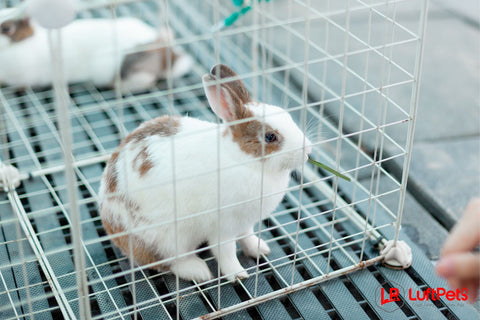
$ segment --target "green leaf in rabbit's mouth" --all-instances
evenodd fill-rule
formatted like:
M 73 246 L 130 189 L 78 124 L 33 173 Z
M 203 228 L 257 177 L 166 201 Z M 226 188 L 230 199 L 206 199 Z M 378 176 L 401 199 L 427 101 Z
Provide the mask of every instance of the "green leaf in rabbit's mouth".
M 351 179 L 328 166 L 322 163 L 312 159 L 313 158 L 308 157 L 308 162 L 333 174 L 338 177 L 343 179 L 347 181 L 351 181 Z

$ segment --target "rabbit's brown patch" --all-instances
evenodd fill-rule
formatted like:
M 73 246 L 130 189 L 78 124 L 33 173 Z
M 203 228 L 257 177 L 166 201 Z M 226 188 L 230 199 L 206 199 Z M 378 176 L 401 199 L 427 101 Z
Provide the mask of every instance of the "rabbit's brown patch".
M 147 246 L 142 237 L 133 233 L 133 234 L 112 237 L 112 240 L 116 246 L 120 248 L 124 255 L 128 257 L 130 256 L 130 245 L 132 246 L 133 260 L 140 265 L 150 264 L 162 260 L 162 257 L 148 246 Z M 128 232 L 128 228 L 127 228 L 113 219 L 114 215 L 110 209 L 105 208 L 102 203 L 100 207 L 102 222 L 105 230 L 109 235 L 113 236 L 118 233 Z M 144 225 L 148 225 L 142 216 L 134 214 L 140 210 L 140 206 L 134 201 L 124 196 L 111 196 L 108 201 L 113 201 L 123 203 L 132 220 L 132 224 L 134 227 L 140 224 Z M 166 270 L 166 266 L 160 265 L 157 269 Z
M 18 42 L 31 36 L 32 36 L 34 31 L 30 23 L 28 18 L 18 20 L 10 20 L 5 22 L 0 25 L 0 32 L 10 38 L 12 42 Z
M 170 69 L 174 66 L 176 61 L 179 57 L 171 48 L 165 48 L 167 47 L 158 49 L 161 59 L 161 67 L 163 71 Z
M 257 157 L 264 155 L 268 155 L 276 151 L 280 150 L 283 139 L 279 132 L 268 125 L 254 119 L 254 115 L 252 111 L 244 105 L 252 102 L 249 93 L 241 79 L 231 80 L 217 84 L 215 81 L 224 80 L 239 77 L 231 68 L 221 64 L 215 66 L 210 70 L 210 74 L 205 75 L 203 79 L 207 82 L 206 88 L 211 91 L 211 99 L 214 101 L 214 105 L 211 104 L 213 110 L 221 117 L 227 121 L 243 120 L 251 118 L 252 120 L 245 122 L 232 125 L 230 127 L 234 142 L 238 143 L 242 151 Z M 269 143 L 264 143 L 264 133 L 274 133 L 277 137 L 276 141 Z M 216 112 L 215 101 L 221 106 Z M 225 91 L 217 91 L 219 85 Z M 263 149 L 264 144 L 264 153 Z
M 178 132 L 178 129 L 180 125 L 179 117 L 161 116 L 145 122 L 136 129 L 125 138 L 124 142 L 127 144 L 131 142 L 137 143 L 146 138 L 150 136 L 156 135 L 165 136 L 163 137 L 174 135 Z
M 128 197 L 124 195 L 110 195 L 112 196 L 108 196 L 108 200 L 111 201 L 118 203 L 123 205 L 128 213 L 132 222 L 134 226 L 142 225 L 147 225 L 151 224 L 150 222 L 145 219 L 143 215 L 136 213 L 140 212 L 141 208 L 139 204 L 135 201 Z M 101 206 L 100 210 L 104 209 Z
M 138 203 L 123 195 L 110 195 L 112 196 L 108 196 L 109 201 L 111 201 L 123 204 L 127 210 L 130 216 L 135 220 L 136 218 L 136 212 L 140 211 L 140 206 Z
M 106 188 L 107 192 L 111 193 L 115 192 L 117 187 L 118 181 L 118 175 L 116 166 L 118 161 L 119 153 L 117 150 L 116 152 L 112 153 L 112 154 L 107 164 L 106 179 Z
M 120 248 L 124 255 L 128 257 L 130 256 L 130 242 L 132 247 L 133 258 L 137 264 L 142 265 L 154 263 L 163 259 L 149 247 L 146 244 L 142 239 L 142 237 L 135 234 L 129 235 L 124 235 L 116 237 L 112 237 L 111 241 L 112 240 L 116 246 Z M 127 230 L 125 227 L 117 223 L 111 221 L 111 219 L 105 219 L 101 218 L 106 232 L 110 235 L 114 235 L 118 233 L 126 232 Z M 128 240 L 131 236 L 131 241 Z
M 130 75 L 141 72 L 147 72 L 157 75 L 157 79 L 162 78 L 161 75 L 166 74 L 169 69 L 171 70 L 179 57 L 179 55 L 175 53 L 173 49 L 169 47 L 163 47 L 144 51 L 135 52 L 127 55 L 123 59 L 120 71 L 120 75 L 122 79 L 127 79 Z
M 236 124 L 230 127 L 234 141 L 239 144 L 241 150 L 256 157 L 262 157 L 262 145 L 264 145 L 264 155 L 269 155 L 280 150 L 284 138 L 278 131 L 273 129 L 270 125 L 263 123 L 257 120 L 252 120 L 247 122 Z M 264 142 L 264 133 L 274 133 L 277 137 L 276 141 L 269 143 Z M 249 109 L 245 108 L 246 111 L 245 118 L 250 118 L 254 116 L 252 112 Z
M 148 152 L 148 147 L 144 146 L 137 155 L 134 159 L 133 163 L 134 169 L 138 170 L 140 174 L 140 176 L 144 176 L 149 170 L 153 168 L 153 162 L 150 160 Z

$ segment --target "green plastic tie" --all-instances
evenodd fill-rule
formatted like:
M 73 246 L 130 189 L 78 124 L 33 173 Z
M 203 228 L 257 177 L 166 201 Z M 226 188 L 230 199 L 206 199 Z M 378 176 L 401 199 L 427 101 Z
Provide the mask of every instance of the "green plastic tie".
M 230 16 L 225 19 L 223 24 L 225 25 L 223 26 L 229 26 L 231 25 L 239 18 L 240 14 L 239 12 L 235 12 Z
M 235 6 L 239 6 L 237 7 L 243 6 L 244 0 L 232 0 Z
M 242 7 L 236 12 L 235 12 L 221 22 L 211 28 L 212 32 L 215 32 L 220 30 L 226 27 L 233 25 L 240 17 L 244 15 L 251 10 L 252 6 L 253 5 L 245 5 L 245 1 L 243 0 L 232 0 L 233 4 L 238 7 Z M 256 0 L 259 2 L 263 1 L 268 2 L 272 1 L 270 0 Z

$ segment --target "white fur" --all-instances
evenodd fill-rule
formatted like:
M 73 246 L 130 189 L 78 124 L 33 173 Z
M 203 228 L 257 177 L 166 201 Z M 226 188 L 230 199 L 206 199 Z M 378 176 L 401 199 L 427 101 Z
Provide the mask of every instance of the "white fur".
M 177 78 L 181 77 L 186 74 L 192 69 L 193 63 L 194 62 L 191 56 L 186 54 L 181 51 L 179 51 L 181 54 L 172 69 L 172 76 L 173 78 Z
M 154 28 L 135 18 L 119 18 L 115 21 L 111 19 L 78 19 L 61 29 L 62 37 L 62 54 L 66 80 L 70 83 L 88 81 L 92 81 L 96 86 L 103 87 L 112 86 L 116 72 L 120 67 L 126 51 L 140 45 L 153 42 L 158 39 L 159 32 Z M 52 81 L 52 68 L 48 43 L 48 31 L 41 27 L 31 22 L 35 33 L 30 37 L 12 44 L 6 36 L 0 35 L 0 82 L 15 87 L 34 86 L 49 86 Z M 173 77 L 182 76 L 190 65 L 186 67 L 182 64 L 180 72 L 173 73 Z M 155 82 L 145 81 L 140 84 L 132 85 L 136 90 L 143 83 L 147 88 Z M 115 57 L 118 51 L 119 59 Z
M 11 165 L 7 165 L 3 164 L 0 160 L 0 187 L 2 187 L 6 189 L 11 188 L 15 188 L 19 186 L 21 182 L 21 176 L 18 170 L 18 169 Z
M 123 92 L 138 92 L 144 90 L 147 88 L 151 88 L 156 83 L 157 77 L 153 74 L 149 72 L 137 72 L 129 76 L 125 79 L 122 80 L 121 88 Z
M 142 227 L 160 224 L 138 234 L 161 257 L 175 257 L 175 238 L 177 234 L 177 253 L 181 255 L 193 251 L 205 240 L 212 246 L 225 241 L 220 247 L 216 246 L 211 250 L 218 261 L 221 272 L 231 280 L 248 276 L 236 257 L 235 237 L 247 236 L 239 241 L 245 254 L 253 257 L 271 252 L 267 244 L 253 234 L 253 226 L 273 212 L 283 197 L 289 182 L 291 169 L 304 163 L 307 154 L 311 152 L 311 145 L 286 111 L 280 108 L 263 104 L 248 104 L 249 108 L 257 115 L 262 114 L 265 107 L 265 122 L 282 134 L 284 140 L 283 149 L 262 160 L 245 153 L 234 140 L 224 124 L 219 125 L 187 117 L 181 117 L 177 135 L 169 137 L 150 136 L 139 143 L 130 143 L 122 147 L 117 162 L 117 172 L 118 178 L 117 193 L 128 197 L 140 205 L 142 219 L 133 222 L 121 204 L 106 197 L 105 189 L 106 177 L 104 173 L 99 195 L 101 203 L 113 216 L 106 214 L 107 210 L 102 211 L 102 220 L 126 226 Z M 171 270 L 183 278 L 204 281 L 211 278 L 206 264 L 190 255 L 172 264 Z M 147 146 L 154 167 L 142 178 L 133 168 L 132 163 L 143 146 Z M 301 149 L 305 140 L 306 150 Z

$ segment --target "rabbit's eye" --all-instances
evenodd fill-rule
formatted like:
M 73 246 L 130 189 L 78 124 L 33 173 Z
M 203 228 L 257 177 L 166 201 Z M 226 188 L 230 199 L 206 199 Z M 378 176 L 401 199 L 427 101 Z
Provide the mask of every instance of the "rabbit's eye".
M 6 23 L 5 23 L 1 25 L 0 30 L 1 33 L 6 34 L 8 35 L 12 33 L 13 29 L 14 28 L 12 24 Z
M 265 136 L 265 142 L 270 143 L 275 142 L 277 139 L 277 137 L 275 133 L 266 133 Z

